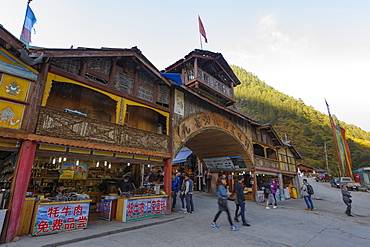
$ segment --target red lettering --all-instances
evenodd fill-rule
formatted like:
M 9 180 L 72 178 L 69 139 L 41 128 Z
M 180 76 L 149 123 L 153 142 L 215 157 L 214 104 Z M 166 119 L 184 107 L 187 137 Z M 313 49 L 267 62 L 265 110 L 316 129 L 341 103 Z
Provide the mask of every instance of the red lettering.
M 48 210 L 47 214 L 49 218 L 55 218 L 59 217 L 59 207 L 49 207 Z
M 40 222 L 37 226 L 37 227 L 39 231 L 35 233 L 37 234 L 36 235 L 40 233 L 40 232 L 44 233 L 48 233 L 49 231 L 49 225 L 47 221 L 40 221 Z
M 51 224 L 52 229 L 51 231 L 53 232 L 58 231 L 62 231 L 63 221 L 62 219 L 56 219 L 52 221 L 52 226 Z
M 86 216 L 82 216 L 78 218 L 77 221 L 77 228 L 85 228 L 87 224 L 88 218 Z
M 67 218 L 66 223 L 64 225 L 64 230 L 73 230 L 75 227 L 75 219 L 73 218 Z
M 65 215 L 66 216 L 67 216 L 72 213 L 72 208 L 68 206 L 64 206 L 60 213 Z
M 74 208 L 74 215 L 82 215 L 83 211 L 82 213 L 83 210 L 83 207 L 80 205 L 78 205 L 78 206 Z

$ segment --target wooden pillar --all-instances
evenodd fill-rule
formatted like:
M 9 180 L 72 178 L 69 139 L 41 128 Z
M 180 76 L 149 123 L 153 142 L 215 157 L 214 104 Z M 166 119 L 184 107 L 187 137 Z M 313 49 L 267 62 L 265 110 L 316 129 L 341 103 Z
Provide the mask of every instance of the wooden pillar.
M 253 184 L 252 189 L 252 197 L 253 195 L 252 201 L 256 201 L 257 191 L 257 186 L 258 188 L 257 181 L 257 174 L 255 170 L 251 172 Z
M 172 190 L 172 161 L 171 159 L 167 159 L 165 160 L 164 169 L 164 190 L 167 195 L 168 195 L 167 200 L 166 214 L 168 215 L 171 214 L 172 198 L 171 194 Z
M 33 163 L 36 151 L 37 143 L 29 141 L 24 141 L 21 146 L 17 164 L 16 173 L 13 181 L 14 185 L 12 185 L 13 191 L 11 198 L 11 202 L 9 207 L 10 211 L 9 220 L 9 224 L 7 230 L 5 241 L 8 242 L 12 240 L 17 234 L 18 228 L 25 199 L 28 185 L 31 173 Z

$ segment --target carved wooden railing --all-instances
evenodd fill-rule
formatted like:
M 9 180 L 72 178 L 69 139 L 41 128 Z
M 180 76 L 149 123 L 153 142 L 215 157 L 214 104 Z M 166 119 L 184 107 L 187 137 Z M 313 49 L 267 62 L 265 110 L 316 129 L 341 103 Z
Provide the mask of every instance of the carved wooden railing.
M 44 107 L 41 107 L 36 130 L 36 134 L 46 136 L 93 143 L 102 144 L 120 147 L 138 149 L 158 152 L 169 153 L 169 136 L 155 133 L 138 129 L 90 118 L 71 113 Z
M 194 69 L 191 70 L 185 73 L 185 83 L 186 83 L 194 79 L 199 79 L 205 83 L 216 89 L 226 95 L 232 98 L 233 98 L 233 93 L 232 89 L 231 89 L 219 81 L 202 70 L 200 69 L 198 69 L 197 74 L 197 78 L 195 78 L 195 76 Z

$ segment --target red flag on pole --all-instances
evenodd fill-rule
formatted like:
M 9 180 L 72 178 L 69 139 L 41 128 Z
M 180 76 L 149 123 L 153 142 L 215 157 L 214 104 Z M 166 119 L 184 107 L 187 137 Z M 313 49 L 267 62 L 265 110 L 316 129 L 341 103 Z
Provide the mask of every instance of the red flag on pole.
M 205 43 L 208 43 L 206 35 L 206 32 L 200 17 L 198 14 L 199 31 L 200 33 L 204 38 L 205 39 Z

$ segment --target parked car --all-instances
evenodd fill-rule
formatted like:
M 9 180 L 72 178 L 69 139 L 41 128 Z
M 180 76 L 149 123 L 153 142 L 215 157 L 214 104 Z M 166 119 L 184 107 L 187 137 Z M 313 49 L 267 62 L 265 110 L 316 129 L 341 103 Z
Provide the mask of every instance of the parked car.
M 339 182 L 341 188 L 343 186 L 341 185 L 346 185 L 349 191 L 350 190 L 356 190 L 358 191 L 361 186 L 360 183 L 356 182 L 353 182 L 351 178 L 349 177 L 340 177 Z
M 330 184 L 332 188 L 333 187 L 340 188 L 340 185 L 339 180 L 341 179 L 337 178 L 334 178 L 330 180 Z
M 318 174 L 315 179 L 317 183 L 318 182 L 326 182 L 330 181 L 333 177 L 331 175 L 327 174 Z

